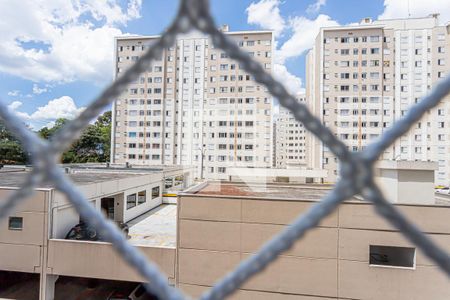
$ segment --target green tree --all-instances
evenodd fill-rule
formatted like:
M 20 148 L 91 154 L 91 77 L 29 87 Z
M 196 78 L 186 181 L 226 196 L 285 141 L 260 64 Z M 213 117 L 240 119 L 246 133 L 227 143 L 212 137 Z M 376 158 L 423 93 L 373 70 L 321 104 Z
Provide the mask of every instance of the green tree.
M 111 112 L 109 111 L 98 117 L 95 123 L 87 126 L 78 140 L 74 142 L 70 149 L 63 153 L 61 161 L 64 163 L 76 163 L 99 162 L 105 162 L 109 161 L 110 153 L 111 118 Z M 38 131 L 38 134 L 43 138 L 48 139 L 52 137 L 54 133 L 64 126 L 69 121 L 65 119 L 56 119 L 54 127 L 50 128 L 45 127 Z
M 95 123 L 95 127 L 96 125 L 98 129 L 101 137 L 101 143 L 102 147 L 101 151 L 103 152 L 102 161 L 106 162 L 110 161 L 110 157 L 111 135 L 111 129 L 112 115 L 111 111 L 106 111 L 103 115 L 99 116 L 96 122 Z
M 23 149 L 22 145 L 20 143 L 6 127 L 3 121 L 0 119 L 0 163 L 5 164 L 23 164 L 27 163 L 28 159 L 26 153 Z
M 38 132 L 38 134 L 41 138 L 48 139 L 57 131 L 65 125 L 69 120 L 68 120 L 64 118 L 58 118 L 55 122 L 54 126 L 50 128 L 46 127 L 41 128 Z

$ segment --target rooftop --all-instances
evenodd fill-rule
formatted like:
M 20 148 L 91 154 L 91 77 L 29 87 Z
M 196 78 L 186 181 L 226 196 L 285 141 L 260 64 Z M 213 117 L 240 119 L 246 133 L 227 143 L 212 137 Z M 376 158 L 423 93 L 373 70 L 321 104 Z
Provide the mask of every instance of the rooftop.
M 177 205 L 163 204 L 127 223 L 130 227 L 129 231 L 130 239 L 130 243 L 134 245 L 158 247 L 176 247 L 176 231 Z
M 133 177 L 143 176 L 144 174 L 133 173 L 107 172 L 83 172 L 81 173 L 66 174 L 70 179 L 76 186 L 80 186 L 89 184 L 109 181 L 113 180 L 117 180 L 126 178 Z M 8 170 L 0 170 L 0 187 L 21 187 L 25 181 L 27 176 L 30 174 L 30 170 L 18 170 L 14 171 Z M 53 188 L 54 186 L 51 182 L 46 184 L 42 184 L 37 188 Z
M 317 201 L 320 201 L 325 195 L 331 191 L 334 185 L 316 184 L 283 184 L 279 183 L 263 184 L 248 184 L 237 182 L 207 182 L 188 190 L 182 194 L 186 195 L 210 196 L 215 197 L 226 196 L 230 197 L 251 198 L 279 200 Z M 440 206 L 450 206 L 450 195 L 435 193 L 435 200 L 433 204 L 426 203 L 422 204 L 412 203 L 396 203 L 402 205 Z M 359 195 L 346 200 L 349 201 L 365 201 Z
M 161 173 L 180 170 L 187 167 L 175 166 L 153 166 L 149 167 L 141 166 L 130 166 L 115 164 L 107 164 L 95 163 L 89 164 L 70 164 L 60 165 L 62 169 L 67 169 L 67 175 L 76 186 L 81 186 L 96 183 L 118 180 L 132 177 L 136 177 L 150 174 Z M 31 171 L 33 167 L 25 166 L 4 166 L 0 171 L 0 187 L 20 187 L 25 181 L 27 176 Z M 42 184 L 37 188 L 51 188 L 55 186 L 51 183 L 46 184 Z
M 192 194 L 203 195 L 232 196 L 247 197 L 254 198 L 283 199 L 302 200 L 315 201 L 319 200 L 328 193 L 332 186 L 328 185 L 300 184 L 253 184 L 249 185 L 242 183 L 209 182 L 195 190 L 191 190 L 187 192 Z

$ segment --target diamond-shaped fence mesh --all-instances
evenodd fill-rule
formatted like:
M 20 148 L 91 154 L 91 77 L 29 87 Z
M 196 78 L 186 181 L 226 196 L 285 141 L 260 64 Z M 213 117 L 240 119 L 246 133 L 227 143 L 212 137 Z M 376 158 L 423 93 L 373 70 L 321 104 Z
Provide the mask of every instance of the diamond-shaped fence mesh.
M 169 285 L 167 278 L 154 263 L 150 262 L 134 247 L 130 245 L 115 225 L 89 204 L 85 196 L 78 191 L 57 164 L 60 155 L 81 133 L 91 120 L 99 114 L 119 96 L 128 84 L 136 80 L 141 73 L 145 71 L 152 60 L 160 55 L 164 49 L 173 45 L 177 35 L 196 29 L 210 36 L 215 46 L 227 52 L 230 58 L 239 62 L 245 71 L 254 76 L 255 81 L 265 86 L 273 97 L 277 98 L 281 105 L 292 111 L 297 121 L 302 122 L 305 128 L 314 134 L 340 161 L 340 180 L 329 194 L 310 208 L 307 212 L 301 215 L 289 226 L 262 246 L 257 252 L 242 262 L 232 271 L 201 296 L 201 299 L 222 299 L 235 291 L 254 275 L 263 270 L 282 253 L 287 250 L 309 230 L 313 228 L 343 201 L 357 194 L 362 195 L 366 201 L 373 203 L 378 213 L 386 219 L 440 267 L 446 273 L 450 276 L 450 256 L 434 243 L 392 205 L 386 200 L 373 180 L 373 165 L 386 148 L 390 146 L 395 140 L 407 132 L 412 125 L 421 118 L 424 113 L 438 104 L 450 92 L 450 75 L 438 83 L 431 92 L 418 103 L 410 108 L 407 114 L 364 150 L 360 152 L 350 152 L 342 141 L 336 138 L 332 132 L 313 116 L 304 104 L 297 102 L 293 96 L 255 61 L 218 30 L 209 10 L 208 0 L 182 0 L 176 18 L 155 44 L 130 68 L 113 83 L 82 112 L 79 117 L 66 125 L 47 142 L 39 138 L 25 126 L 21 120 L 2 103 L 0 103 L 0 116 L 4 121 L 8 129 L 16 135 L 30 154 L 33 168 L 22 187 L 2 201 L 0 205 L 0 219 L 9 215 L 17 205 L 33 193 L 35 187 L 43 183 L 51 183 L 69 199 L 83 218 L 87 220 L 100 231 L 104 232 L 106 238 L 120 255 L 147 280 L 146 287 L 161 299 L 186 299 L 181 291 Z

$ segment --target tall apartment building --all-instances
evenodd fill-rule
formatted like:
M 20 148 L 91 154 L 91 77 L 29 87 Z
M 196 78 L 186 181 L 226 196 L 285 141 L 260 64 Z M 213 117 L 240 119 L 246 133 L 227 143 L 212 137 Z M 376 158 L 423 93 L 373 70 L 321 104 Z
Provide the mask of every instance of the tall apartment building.
M 439 26 L 437 14 L 425 18 L 382 20 L 373 21 L 369 19 L 365 19 L 357 25 L 322 28 L 316 39 L 314 47 L 307 55 L 307 96 L 311 110 L 347 144 L 350 150 L 360 150 L 377 137 L 404 115 L 410 106 L 418 101 L 448 71 L 450 44 L 449 26 Z M 417 160 L 438 162 L 439 168 L 435 176 L 436 184 L 450 185 L 450 98 L 446 97 L 405 135 L 399 139 L 383 154 L 382 158 L 392 160 Z M 308 133 L 307 140 L 307 163 L 309 167 L 324 168 L 328 170 L 328 181 L 335 181 L 339 171 L 337 161 L 330 151 Z
M 130 85 L 120 98 L 116 100 L 113 106 L 113 120 L 111 161 L 117 163 L 128 162 L 133 165 L 198 165 L 198 175 L 211 179 L 225 179 L 227 167 L 271 167 L 272 163 L 271 139 L 272 135 L 272 98 L 265 88 L 255 82 L 249 74 L 244 71 L 238 63 L 230 59 L 224 51 L 215 48 L 209 37 L 195 32 L 178 37 L 174 46 L 164 50 L 161 57 L 152 63 L 136 82 Z M 253 31 L 249 32 L 226 32 L 227 36 L 236 42 L 242 50 L 246 51 L 270 73 L 272 68 L 273 36 L 271 31 Z M 121 37 L 116 39 L 116 77 L 136 61 L 159 37 Z M 200 172 L 202 164 L 204 172 Z M 225 25 L 224 31 L 229 31 Z
M 296 121 L 291 111 L 281 106 L 280 107 L 278 116 L 276 119 L 276 140 L 273 142 L 277 145 L 275 146 L 276 158 L 276 168 L 282 168 L 297 167 L 304 166 L 306 162 L 305 130 L 302 123 Z M 304 94 L 296 96 L 299 102 L 305 103 L 306 99 Z

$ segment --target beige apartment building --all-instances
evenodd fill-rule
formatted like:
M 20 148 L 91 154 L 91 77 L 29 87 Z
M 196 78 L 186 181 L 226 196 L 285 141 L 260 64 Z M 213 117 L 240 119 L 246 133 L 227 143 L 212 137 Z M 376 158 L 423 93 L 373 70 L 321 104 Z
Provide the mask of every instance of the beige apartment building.
M 296 121 L 291 111 L 281 106 L 280 106 L 278 115 L 275 122 L 276 134 L 276 139 L 274 139 L 275 147 L 275 155 L 276 153 L 275 162 L 276 162 L 275 167 L 279 168 L 302 167 L 306 166 L 306 133 L 302 123 Z M 297 100 L 302 103 L 306 103 L 307 102 L 304 94 L 297 96 Z
M 178 37 L 174 46 L 164 50 L 160 58 L 154 61 L 135 83 L 131 84 L 122 95 L 113 105 L 113 120 L 111 161 L 115 163 L 129 163 L 133 165 L 197 165 L 197 177 L 220 179 L 226 179 L 227 167 L 272 167 L 272 98 L 265 88 L 260 85 L 223 51 L 215 48 L 208 36 L 194 32 Z M 271 31 L 228 32 L 228 26 L 221 29 L 245 51 L 263 66 L 268 73 L 272 71 L 273 36 Z M 159 37 L 154 35 L 116 38 L 116 62 L 115 75 L 119 76 L 123 71 L 134 63 Z
M 450 27 L 438 25 L 438 14 L 423 18 L 380 20 L 363 19 L 360 24 L 336 27 L 322 28 L 316 39 L 314 47 L 307 55 L 307 73 L 306 96 L 310 107 L 314 114 L 354 151 L 361 150 L 369 143 L 378 137 L 404 115 L 410 106 L 415 103 L 433 87 L 437 81 L 448 73 L 450 57 Z M 450 102 L 448 96 L 434 109 L 429 111 L 420 122 L 415 125 L 410 132 L 399 139 L 383 155 L 382 159 L 438 162 L 439 167 L 435 175 L 435 185 L 450 185 Z M 307 133 L 307 166 L 327 169 L 329 175 L 326 181 L 335 182 L 339 172 L 337 161 L 330 151 L 311 135 Z

